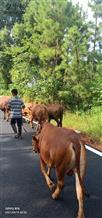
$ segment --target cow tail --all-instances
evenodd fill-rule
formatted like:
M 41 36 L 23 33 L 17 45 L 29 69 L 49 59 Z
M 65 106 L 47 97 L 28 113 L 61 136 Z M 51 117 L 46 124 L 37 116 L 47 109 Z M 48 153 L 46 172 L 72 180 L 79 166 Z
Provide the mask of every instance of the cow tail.
M 80 142 L 81 147 L 80 152 L 80 175 L 82 182 L 83 182 L 86 172 L 86 161 L 87 163 L 86 158 L 86 150 L 85 145 Z
M 81 147 L 80 156 L 80 175 L 83 186 L 83 189 L 85 196 L 89 198 L 90 196 L 90 195 L 87 190 L 84 184 L 84 178 L 86 173 L 87 163 L 86 153 L 86 149 L 84 143 L 83 145 L 81 141 L 80 143 Z
M 84 193 L 86 197 L 90 197 L 90 195 L 87 191 L 85 186 L 84 185 L 84 176 L 85 178 L 87 164 L 85 163 L 87 163 L 86 154 L 86 149 L 84 143 L 83 145 L 81 141 L 80 143 L 80 147 L 79 158 L 78 157 L 79 161 L 77 162 L 79 166 L 78 169 L 80 180 L 83 190 L 83 194 Z M 73 149 L 76 154 L 77 149 L 75 149 L 76 147 L 77 146 L 73 146 Z M 78 155 L 77 153 L 76 157 Z

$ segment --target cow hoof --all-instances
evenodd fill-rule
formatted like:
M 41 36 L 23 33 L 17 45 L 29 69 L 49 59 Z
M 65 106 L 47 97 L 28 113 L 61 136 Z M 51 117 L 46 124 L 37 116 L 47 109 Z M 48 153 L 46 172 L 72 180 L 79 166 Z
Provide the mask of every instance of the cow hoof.
M 78 216 L 75 218 L 85 218 L 85 216 Z
M 59 198 L 59 195 L 56 195 L 56 193 L 53 193 L 52 196 L 53 199 L 56 200 Z
M 83 215 L 79 215 L 75 218 L 85 218 L 84 214 Z
M 54 192 L 54 191 L 56 187 L 54 183 L 51 183 L 49 187 L 52 192 Z

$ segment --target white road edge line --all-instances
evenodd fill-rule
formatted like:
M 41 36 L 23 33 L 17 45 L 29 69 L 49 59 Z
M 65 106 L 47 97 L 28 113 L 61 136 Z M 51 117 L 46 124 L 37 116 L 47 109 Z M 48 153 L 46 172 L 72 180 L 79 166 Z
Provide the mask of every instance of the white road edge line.
M 102 157 L 102 152 L 99 151 L 87 145 L 85 145 L 86 149 Z

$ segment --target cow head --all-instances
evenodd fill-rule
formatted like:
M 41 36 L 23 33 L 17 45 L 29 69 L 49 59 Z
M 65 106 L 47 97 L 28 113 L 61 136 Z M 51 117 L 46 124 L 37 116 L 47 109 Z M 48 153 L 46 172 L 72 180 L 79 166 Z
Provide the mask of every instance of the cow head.
M 36 153 L 40 152 L 39 151 L 39 142 L 38 138 L 40 137 L 33 135 L 32 137 L 32 141 L 33 151 Z

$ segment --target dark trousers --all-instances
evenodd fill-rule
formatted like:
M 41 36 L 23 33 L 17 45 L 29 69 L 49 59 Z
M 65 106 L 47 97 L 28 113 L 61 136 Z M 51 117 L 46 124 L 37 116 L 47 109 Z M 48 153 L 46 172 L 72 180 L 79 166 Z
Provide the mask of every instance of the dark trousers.
M 22 133 L 22 118 L 11 118 L 11 125 L 14 132 L 19 134 L 20 137 Z M 16 123 L 17 125 L 17 127 L 16 128 Z M 17 128 L 18 127 L 18 130 L 17 132 Z

